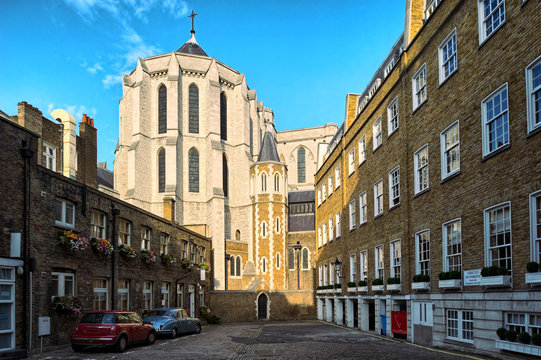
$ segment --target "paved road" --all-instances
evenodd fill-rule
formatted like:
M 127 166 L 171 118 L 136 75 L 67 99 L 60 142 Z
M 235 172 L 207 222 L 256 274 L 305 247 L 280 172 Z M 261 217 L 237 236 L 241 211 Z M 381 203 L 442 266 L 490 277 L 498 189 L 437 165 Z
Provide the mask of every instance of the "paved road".
M 200 335 L 185 335 L 175 339 L 158 339 L 154 345 L 135 346 L 120 354 L 103 349 L 89 349 L 76 354 L 69 348 L 32 356 L 32 359 L 177 359 L 327 359 L 405 359 L 426 360 L 430 359 L 451 360 L 480 358 L 476 356 L 467 356 L 423 348 L 404 342 L 381 338 L 373 335 L 316 321 L 304 321 L 300 322 L 264 322 L 205 326 Z

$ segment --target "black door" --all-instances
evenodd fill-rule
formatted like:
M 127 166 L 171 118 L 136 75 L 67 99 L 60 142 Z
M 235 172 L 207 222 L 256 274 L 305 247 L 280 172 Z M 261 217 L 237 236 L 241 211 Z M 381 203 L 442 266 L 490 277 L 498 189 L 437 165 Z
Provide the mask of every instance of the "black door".
M 267 302 L 268 300 L 266 294 L 260 294 L 259 298 L 258 299 L 258 319 L 267 319 Z
M 369 310 L 369 330 L 374 331 L 375 331 L 375 304 L 374 302 L 370 302 L 369 304 L 368 302 Z
M 358 302 L 357 300 L 353 300 L 353 316 L 354 328 L 357 328 L 358 326 Z

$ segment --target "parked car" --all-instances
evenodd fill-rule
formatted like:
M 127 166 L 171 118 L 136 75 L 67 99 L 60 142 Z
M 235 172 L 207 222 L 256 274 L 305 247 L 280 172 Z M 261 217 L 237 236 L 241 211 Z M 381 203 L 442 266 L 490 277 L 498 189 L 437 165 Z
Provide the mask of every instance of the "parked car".
M 143 321 L 137 313 L 128 311 L 91 311 L 84 315 L 71 336 L 72 347 L 74 351 L 80 351 L 86 346 L 114 346 L 118 352 L 123 352 L 130 344 L 144 342 L 153 344 L 156 337 L 156 333 L 153 327 L 148 323 Z
M 169 335 L 173 338 L 182 333 L 195 333 L 197 334 L 201 332 L 201 323 L 199 319 L 190 317 L 185 309 L 181 308 L 157 308 L 144 313 L 143 317 L 146 322 L 151 322 L 157 334 Z

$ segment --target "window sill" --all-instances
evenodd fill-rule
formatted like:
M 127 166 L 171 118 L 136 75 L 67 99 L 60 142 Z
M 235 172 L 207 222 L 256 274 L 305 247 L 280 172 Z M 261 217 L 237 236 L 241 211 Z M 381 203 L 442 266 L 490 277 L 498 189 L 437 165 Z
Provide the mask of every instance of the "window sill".
M 56 227 L 68 230 L 74 230 L 74 225 L 71 225 L 63 223 L 55 222 L 55 227 Z
M 392 131 L 392 132 L 388 134 L 388 138 L 386 139 L 389 139 L 392 135 L 398 131 L 399 127 L 397 127 L 397 128 Z
M 376 148 L 373 149 L 372 153 L 375 153 L 382 145 L 383 144 L 379 144 Z
M 416 193 L 415 192 L 414 198 L 415 198 L 429 191 L 430 189 L 430 187 L 428 187 L 424 189 Z
M 428 98 L 426 98 L 426 99 L 415 107 L 412 111 L 412 115 L 425 103 L 427 102 Z
M 359 224 L 359 228 L 362 226 L 366 225 L 367 223 L 366 219 L 364 222 L 363 220 L 363 222 Z
M 356 228 L 356 227 L 349 229 L 349 232 L 351 232 L 357 229 Z
M 393 210 L 399 207 L 400 205 L 400 203 L 394 205 L 389 207 L 389 211 Z
M 358 168 L 359 167 L 367 161 L 365 160 L 364 160 L 358 164 Z
M 442 184 L 456 177 L 461 174 L 461 170 L 459 169 L 447 175 L 443 178 L 441 179 L 440 184 Z
M 374 219 L 376 219 L 383 216 L 384 214 L 384 212 L 382 212 L 374 216 Z
M 529 130 L 526 136 L 526 140 L 527 139 L 541 132 L 541 125 L 538 125 L 538 126 L 534 128 L 531 130 Z
M 471 348 L 475 348 L 473 342 L 471 342 L 464 340 L 459 340 L 446 338 L 446 339 L 443 340 L 444 343 L 451 344 L 463 347 Z
M 500 29 L 507 23 L 506 18 L 503 23 L 500 24 L 497 28 L 493 30 L 491 34 L 486 37 L 482 40 L 480 38 L 480 43 L 478 49 L 479 51 L 483 45 L 496 33 L 497 33 L 499 29 Z
M 484 162 L 489 159 L 507 150 L 511 147 L 511 144 L 509 143 L 505 145 L 504 145 L 501 147 L 482 157 L 481 162 Z
M 447 81 L 449 79 L 456 73 L 458 72 L 458 64 L 456 69 L 455 67 L 455 70 L 439 83 L 438 89 L 440 89 Z M 443 69 L 439 69 L 440 72 Z M 458 63 L 458 59 L 457 57 L 457 61 Z

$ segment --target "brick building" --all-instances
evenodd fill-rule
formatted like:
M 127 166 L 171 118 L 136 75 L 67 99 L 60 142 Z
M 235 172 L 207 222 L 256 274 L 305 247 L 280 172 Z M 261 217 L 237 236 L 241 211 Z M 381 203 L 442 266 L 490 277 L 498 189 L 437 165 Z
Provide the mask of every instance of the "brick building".
M 500 328 L 533 334 L 541 333 L 541 300 L 540 273 L 526 273 L 526 263 L 540 261 L 541 151 L 540 125 L 541 43 L 538 33 L 541 20 L 541 3 L 534 1 L 407 0 L 405 30 L 362 94 L 348 94 L 346 101 L 346 120 L 330 144 L 323 164 L 316 174 L 317 207 L 316 212 L 318 289 L 317 293 L 318 318 L 391 336 L 400 335 L 415 343 L 495 355 L 504 349 L 532 354 L 539 350 L 532 345 L 524 346 L 499 339 L 495 331 Z
M 212 274 L 201 270 L 200 263 L 211 263 L 211 240 L 174 223 L 173 209 L 166 201 L 163 218 L 147 212 L 96 189 L 96 168 L 95 153 L 96 129 L 86 116 L 80 126 L 75 149 L 79 162 L 85 152 L 94 152 L 94 158 L 65 175 L 48 168 L 47 154 L 64 153 L 73 143 L 55 142 L 45 134 L 45 128 L 52 127 L 53 138 L 58 135 L 55 123 L 42 117 L 38 110 L 25 103 L 20 103 L 18 117 L 0 116 L 1 157 L 4 167 L 0 175 L 1 195 L 7 205 L 0 212 L 0 226 L 3 230 L 3 240 L 0 247 L 0 265 L 2 270 L 3 306 L 1 310 L 4 318 L 0 346 L 5 355 L 18 356 L 37 349 L 42 340 L 45 349 L 69 343 L 71 332 L 78 320 L 77 314 L 65 315 L 53 308 L 54 297 L 75 296 L 80 300 L 83 312 L 95 309 L 126 309 L 138 311 L 160 306 L 184 306 L 193 316 L 198 316 L 200 306 L 209 303 Z M 85 246 L 82 237 L 87 239 L 98 238 L 111 240 L 114 251 L 109 254 L 100 253 L 92 244 Z M 60 244 L 60 236 L 70 231 L 77 235 L 83 244 L 79 250 Z M 40 336 L 39 323 L 48 319 L 51 333 Z M 144 261 L 140 248 L 155 253 L 157 261 Z M 167 264 L 160 258 L 162 253 L 176 257 L 176 263 Z M 46 152 L 45 143 L 57 146 L 55 152 Z M 32 120 L 33 127 L 28 126 L 28 114 L 36 115 Z M 134 257 L 125 256 L 132 248 L 138 252 Z

